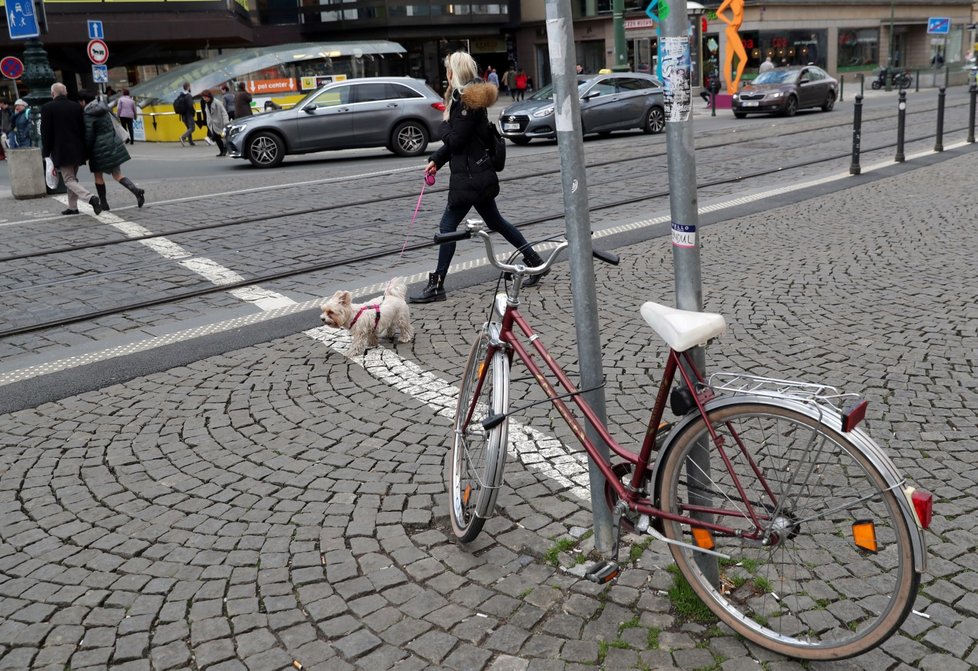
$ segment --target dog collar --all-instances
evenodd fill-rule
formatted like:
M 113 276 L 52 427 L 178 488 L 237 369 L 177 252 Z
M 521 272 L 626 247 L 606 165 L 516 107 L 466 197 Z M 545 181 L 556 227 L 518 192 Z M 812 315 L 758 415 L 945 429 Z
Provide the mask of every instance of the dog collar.
M 365 311 L 374 310 L 375 314 L 375 320 L 374 329 L 376 329 L 380 319 L 380 304 L 369 304 L 361 306 L 361 307 L 351 321 L 350 328 L 352 328 L 359 318 Z

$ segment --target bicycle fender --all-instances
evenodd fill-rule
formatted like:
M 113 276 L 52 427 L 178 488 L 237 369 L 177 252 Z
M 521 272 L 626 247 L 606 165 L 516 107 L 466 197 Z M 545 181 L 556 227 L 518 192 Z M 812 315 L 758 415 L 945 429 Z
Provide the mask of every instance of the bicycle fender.
M 909 528 L 915 561 L 915 570 L 919 573 L 926 571 L 926 543 L 910 503 L 904 493 L 906 481 L 888 455 L 866 432 L 859 428 L 845 434 L 841 432 L 842 418 L 839 412 L 828 406 L 802 402 L 788 398 L 747 394 L 743 395 L 714 397 L 704 405 L 706 413 L 730 406 L 745 404 L 752 404 L 788 408 L 823 424 L 845 437 L 859 449 L 882 475 L 888 487 L 893 490 L 901 512 Z M 677 438 L 691 425 L 701 418 L 699 412 L 690 412 L 677 421 L 667 436 L 652 468 L 651 479 L 655 488 L 655 500 L 659 500 L 659 490 L 661 486 L 661 465 Z

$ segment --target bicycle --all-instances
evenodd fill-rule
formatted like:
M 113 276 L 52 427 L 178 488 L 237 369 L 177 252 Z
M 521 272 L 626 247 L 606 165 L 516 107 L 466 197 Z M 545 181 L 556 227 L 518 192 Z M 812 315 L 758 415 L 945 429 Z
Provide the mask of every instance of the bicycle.
M 465 230 L 435 237 L 436 243 L 452 242 L 476 235 L 483 240 L 490 263 L 512 280 L 494 298 L 488 319 L 475 338 L 461 381 L 446 472 L 452 531 L 462 545 L 474 540 L 493 511 L 503 479 L 508 437 L 510 370 L 515 358 L 523 363 L 606 478 L 605 495 L 615 520 L 613 557 L 587 569 L 587 578 L 600 583 L 614 581 L 620 572 L 617 555 L 621 529 L 649 534 L 668 545 L 681 574 L 718 618 L 747 639 L 782 655 L 809 660 L 835 660 L 858 655 L 878 645 L 895 631 L 910 612 L 926 559 L 923 532 L 931 523 L 932 495 L 909 485 L 883 451 L 858 425 L 865 416 L 867 401 L 829 386 L 731 373 L 715 373 L 705 380 L 695 365 L 689 349 L 717 338 L 726 329 L 722 315 L 678 310 L 650 302 L 641 306 L 641 316 L 670 348 L 640 452 L 627 451 L 614 440 L 518 308 L 523 279 L 547 272 L 568 242 L 561 241 L 542 265 L 535 267 L 497 261 L 490 237 L 479 220 L 468 220 Z M 618 460 L 614 463 L 600 454 L 564 400 L 570 399 Z M 678 421 L 661 424 L 667 397 Z M 617 265 L 617 256 L 595 251 L 595 257 Z M 562 388 L 561 394 L 544 374 L 544 366 Z

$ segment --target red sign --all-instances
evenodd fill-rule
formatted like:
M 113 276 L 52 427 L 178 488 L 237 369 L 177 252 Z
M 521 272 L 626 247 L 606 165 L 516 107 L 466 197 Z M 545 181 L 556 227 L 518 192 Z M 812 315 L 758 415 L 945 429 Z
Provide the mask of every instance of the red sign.
M 24 71 L 24 65 L 17 57 L 8 56 L 0 60 L 0 73 L 2 73 L 4 77 L 14 80 L 20 78 Z
M 106 43 L 100 39 L 92 39 L 87 46 L 87 53 L 90 60 L 93 64 L 100 65 L 106 64 L 109 56 L 109 51 Z

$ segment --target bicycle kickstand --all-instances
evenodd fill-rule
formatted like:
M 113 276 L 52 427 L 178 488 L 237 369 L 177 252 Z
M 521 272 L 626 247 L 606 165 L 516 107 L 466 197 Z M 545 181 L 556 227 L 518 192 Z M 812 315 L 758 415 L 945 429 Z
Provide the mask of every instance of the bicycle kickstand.
M 586 569 L 585 578 L 595 583 L 602 584 L 607 584 L 615 582 L 621 573 L 621 567 L 618 561 L 619 556 L 621 520 L 624 511 L 620 509 L 623 502 L 619 502 L 614 511 L 613 545 L 610 559 L 597 561 Z

